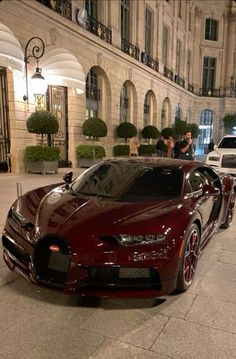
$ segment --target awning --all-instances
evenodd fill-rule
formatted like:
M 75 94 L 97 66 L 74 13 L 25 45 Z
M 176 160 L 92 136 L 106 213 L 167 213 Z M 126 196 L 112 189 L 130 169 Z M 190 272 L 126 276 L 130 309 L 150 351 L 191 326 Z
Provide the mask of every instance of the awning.
M 11 30 L 6 26 L 1 23 L 0 24 L 0 66 L 2 66 L 17 69 L 23 71 L 24 65 L 24 54 L 21 48 L 21 46 L 19 42 L 16 38 Z
M 76 57 L 67 50 L 63 48 L 46 49 L 44 55 L 40 61 L 39 66 L 42 70 L 42 74 L 49 85 L 56 85 L 76 88 L 78 93 L 83 93 L 85 90 L 85 75 L 81 65 Z

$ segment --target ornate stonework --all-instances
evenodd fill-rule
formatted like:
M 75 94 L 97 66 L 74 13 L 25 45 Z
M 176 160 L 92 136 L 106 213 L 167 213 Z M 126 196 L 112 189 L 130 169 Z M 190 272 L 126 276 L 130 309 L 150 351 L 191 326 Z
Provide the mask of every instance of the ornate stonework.
M 97 55 L 97 62 L 99 66 L 101 66 L 103 61 L 103 55 L 100 51 Z

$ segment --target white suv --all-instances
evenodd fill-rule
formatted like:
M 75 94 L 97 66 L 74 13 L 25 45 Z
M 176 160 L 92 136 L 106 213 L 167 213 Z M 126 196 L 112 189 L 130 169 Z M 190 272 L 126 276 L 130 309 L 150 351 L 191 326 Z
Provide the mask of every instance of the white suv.
M 214 151 L 211 152 L 207 154 L 206 162 L 209 166 L 210 165 L 216 169 L 217 171 L 226 173 L 230 174 L 235 177 L 236 177 L 236 135 L 228 135 L 223 137 L 217 146 L 215 146 Z

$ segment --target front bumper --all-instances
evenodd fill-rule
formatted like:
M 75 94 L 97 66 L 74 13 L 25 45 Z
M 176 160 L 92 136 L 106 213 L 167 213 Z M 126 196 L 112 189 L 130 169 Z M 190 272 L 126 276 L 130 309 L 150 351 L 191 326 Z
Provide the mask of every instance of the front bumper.
M 167 294 L 175 289 L 177 272 L 179 260 L 178 255 L 178 250 L 173 251 L 170 255 L 166 253 L 163 255 L 156 250 L 149 251 L 142 246 L 139 251 L 134 252 L 130 249 L 126 260 L 120 258 L 118 252 L 110 251 L 98 254 L 96 253 L 85 256 L 86 260 L 74 253 L 72 254 L 64 240 L 58 241 L 60 248 L 60 252 L 50 252 L 50 245 L 55 241 L 55 236 L 47 236 L 35 244 L 30 243 L 18 233 L 10 226 L 7 224 L 2 236 L 3 250 L 3 257 L 9 268 L 35 284 L 48 287 L 71 294 L 77 294 L 86 296 L 109 297 L 113 296 L 118 297 L 152 297 Z

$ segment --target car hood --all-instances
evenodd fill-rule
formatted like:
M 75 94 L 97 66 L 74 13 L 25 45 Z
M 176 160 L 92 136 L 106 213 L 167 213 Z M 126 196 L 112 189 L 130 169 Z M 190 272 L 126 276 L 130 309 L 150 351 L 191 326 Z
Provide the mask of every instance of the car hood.
M 232 148 L 216 148 L 216 149 L 208 154 L 209 156 L 220 155 L 231 154 L 235 154 L 236 156 L 236 149 Z
M 63 190 L 63 187 L 57 187 L 42 197 L 38 207 L 30 205 L 24 215 L 28 219 L 31 212 L 31 220 L 40 230 L 40 235 L 53 234 L 57 234 L 64 235 L 69 232 L 74 233 L 78 232 L 83 233 L 90 234 L 112 233 L 124 231 L 133 226 L 138 230 L 142 230 L 158 216 L 164 216 L 168 213 L 172 212 L 176 209 L 181 207 L 180 201 L 174 200 L 154 202 L 121 202 L 98 197 L 78 196 L 69 191 Z M 21 203 L 20 207 L 24 210 L 26 204 L 32 204 L 39 195 L 39 190 L 30 192 L 21 198 Z M 159 220 L 160 226 L 164 223 Z M 150 231 L 152 230 L 149 225 Z

